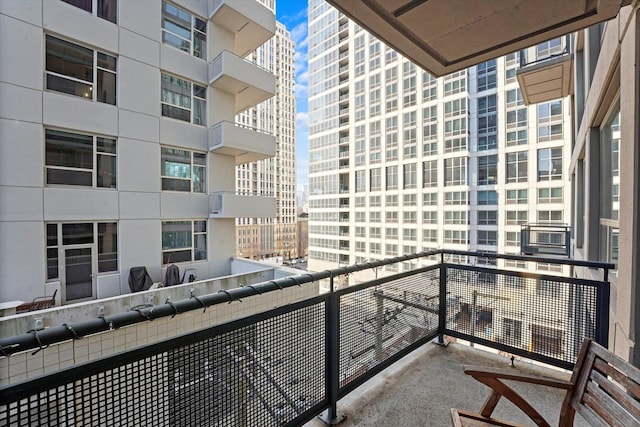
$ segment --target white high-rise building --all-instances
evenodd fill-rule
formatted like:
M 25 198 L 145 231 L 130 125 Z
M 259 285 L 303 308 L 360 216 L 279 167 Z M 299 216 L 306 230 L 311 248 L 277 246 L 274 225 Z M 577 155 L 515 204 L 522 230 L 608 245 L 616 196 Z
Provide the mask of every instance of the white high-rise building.
M 294 243 L 296 239 L 296 211 L 295 182 L 296 178 L 295 145 L 296 103 L 294 95 L 294 44 L 289 32 L 283 24 L 276 22 L 276 35 L 250 55 L 253 62 L 275 74 L 276 78 L 276 95 L 268 100 L 238 115 L 237 123 L 255 130 L 275 135 L 276 141 L 275 157 L 237 166 L 238 191 L 243 194 L 270 194 L 276 197 L 276 216 L 272 218 L 243 218 L 237 220 L 237 256 L 254 259 L 261 259 L 277 257 L 290 258 L 298 255 Z
M 372 36 L 322 0 L 309 1 L 309 184 L 309 269 L 315 271 L 438 248 L 519 254 L 521 226 L 527 224 L 567 224 L 570 220 L 570 188 L 567 171 L 571 150 L 570 102 L 566 98 L 525 107 L 515 78 L 521 55 L 517 52 L 438 79 L 423 71 Z M 528 63 L 564 51 L 565 39 L 557 39 L 522 51 Z M 562 269 L 556 265 L 536 264 L 537 270 Z M 386 267 L 386 272 L 395 272 L 401 267 Z M 490 262 L 487 258 L 471 262 Z
M 235 220 L 247 217 L 276 217 L 275 195 L 258 192 L 249 195 L 236 193 L 236 164 L 272 157 L 277 150 L 274 136 L 236 125 L 236 114 L 271 97 L 277 92 L 273 73 L 243 59 L 276 33 L 274 12 L 257 1 L 203 0 L 148 1 L 110 0 L 79 2 L 59 0 L 8 0 L 0 3 L 0 246 L 0 301 L 24 300 L 57 292 L 62 304 L 129 293 L 128 279 L 130 267 L 145 266 L 154 281 L 162 280 L 167 263 L 194 270 L 199 279 L 230 274 L 230 260 L 236 253 Z

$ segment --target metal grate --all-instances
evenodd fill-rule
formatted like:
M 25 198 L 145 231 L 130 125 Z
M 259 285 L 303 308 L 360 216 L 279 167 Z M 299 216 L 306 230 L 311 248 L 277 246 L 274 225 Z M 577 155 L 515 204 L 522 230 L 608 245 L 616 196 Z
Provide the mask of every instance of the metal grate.
M 597 326 L 595 321 L 598 310 L 598 282 L 507 271 L 476 267 L 447 265 L 447 294 L 459 300 L 458 313 L 450 313 L 446 332 L 476 342 L 488 343 L 498 349 L 546 361 L 555 360 L 570 364 L 575 363 L 583 338 L 597 338 Z
M 153 355 L 133 357 L 138 351 L 131 352 L 121 365 L 103 369 L 100 361 L 87 364 L 84 368 L 71 368 L 68 379 L 61 378 L 62 384 L 51 387 L 41 380 L 40 391 L 28 397 L 0 406 L 0 426 L 147 425 L 191 426 L 198 425 L 221 426 L 280 426 L 292 421 L 323 401 L 325 386 L 324 302 L 282 312 L 257 322 L 250 318 L 226 333 L 214 328 L 152 346 L 156 349 L 165 347 L 163 351 Z M 84 377 L 82 370 L 99 372 Z
M 438 328 L 438 312 L 439 268 L 430 267 L 408 273 L 396 275 L 377 281 L 376 285 L 340 295 L 340 387 L 344 386 L 364 375 L 405 348 L 422 338 L 436 335 Z

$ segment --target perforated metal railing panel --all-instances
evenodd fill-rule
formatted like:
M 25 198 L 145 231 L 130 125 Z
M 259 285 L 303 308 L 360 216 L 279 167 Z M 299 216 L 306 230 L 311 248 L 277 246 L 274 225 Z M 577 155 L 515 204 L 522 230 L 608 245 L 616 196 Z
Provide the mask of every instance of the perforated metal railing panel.
M 12 400 L 0 406 L 0 426 L 112 426 L 119 425 L 142 426 L 280 426 L 292 421 L 309 409 L 323 402 L 325 391 L 325 304 L 322 300 L 291 311 L 285 309 L 263 320 L 245 322 L 226 332 L 216 328 L 168 341 L 151 347 L 164 350 L 150 355 L 135 351 L 121 355 L 123 362 L 119 365 L 116 358 L 110 358 L 106 364 L 102 361 L 88 363 L 84 368 L 74 368 L 57 380 L 60 384 L 47 386 L 45 379 L 39 386 L 40 390 L 18 400 Z
M 427 268 L 420 272 L 413 272 L 409 275 L 402 274 L 383 279 L 375 286 L 340 295 L 340 387 L 344 386 L 366 374 L 381 363 L 391 358 L 401 350 L 422 338 L 435 335 L 438 328 L 439 284 L 439 269 Z
M 576 360 L 583 338 L 596 338 L 597 329 L 596 320 L 598 309 L 597 303 L 599 282 L 491 269 L 469 266 L 447 266 L 446 292 L 449 297 L 458 301 L 457 307 L 448 306 L 448 316 L 447 329 L 464 338 L 477 342 L 489 342 L 494 347 L 505 351 L 518 350 L 543 359 L 556 360 L 573 364 Z

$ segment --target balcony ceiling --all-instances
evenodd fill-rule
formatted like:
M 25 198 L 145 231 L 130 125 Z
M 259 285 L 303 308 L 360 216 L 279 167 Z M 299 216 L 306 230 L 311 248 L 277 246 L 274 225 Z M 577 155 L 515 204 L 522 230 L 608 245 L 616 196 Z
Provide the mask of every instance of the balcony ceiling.
M 460 70 L 484 61 L 501 56 L 615 17 L 622 6 L 630 4 L 631 0 L 406 0 L 329 0 L 327 1 L 397 51 L 437 77 Z

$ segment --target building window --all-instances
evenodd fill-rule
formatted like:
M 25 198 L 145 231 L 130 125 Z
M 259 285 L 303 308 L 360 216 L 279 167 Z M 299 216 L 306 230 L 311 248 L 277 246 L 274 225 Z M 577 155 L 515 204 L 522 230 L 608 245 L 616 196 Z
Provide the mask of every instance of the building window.
M 479 151 L 483 151 L 497 148 L 497 135 L 493 134 L 489 134 L 487 135 L 483 135 L 478 137 L 478 145 L 477 150 Z
M 355 171 L 355 181 L 356 187 L 355 191 L 358 192 L 365 192 L 366 190 L 366 185 L 365 170 L 359 170 Z
M 449 101 L 444 104 L 444 117 L 447 118 L 463 115 L 467 113 L 467 105 L 466 98 L 461 98 L 455 100 Z
M 505 234 L 505 246 L 520 246 L 520 232 L 515 232 L 507 231 Z
M 437 242 L 438 236 L 438 230 L 436 229 L 423 229 L 423 242 Z
M 434 193 L 423 193 L 423 205 L 426 206 L 430 206 L 437 205 L 438 203 L 438 193 L 432 192 Z
M 381 228 L 379 227 L 371 227 L 369 231 L 369 234 L 370 238 L 380 238 L 381 236 Z M 377 222 L 379 222 L 378 220 Z
M 497 245 L 497 231 L 493 230 L 478 230 L 477 235 L 478 233 L 477 242 L 478 245 L 490 245 L 494 246 Z
M 511 89 L 513 90 L 508 90 L 506 94 L 506 107 L 508 108 L 520 106 L 524 105 L 524 103 L 521 92 L 519 89 Z
M 118 271 L 118 241 L 117 222 L 104 222 L 92 223 L 46 223 L 47 280 L 59 279 L 59 249 L 73 245 L 88 245 L 97 244 L 97 265 L 99 274 Z M 72 299 L 67 294 L 67 300 Z
M 403 229 L 403 239 L 406 241 L 416 241 L 417 239 L 417 230 L 415 229 Z
M 563 219 L 563 212 L 559 210 L 545 210 L 543 211 L 538 211 L 538 223 L 562 223 Z
M 521 152 L 506 153 L 506 179 L 507 183 L 527 182 L 528 172 L 528 154 L 525 150 Z
M 506 190 L 506 204 L 528 204 L 528 189 L 520 189 L 518 190 Z
M 511 146 L 524 145 L 528 143 L 527 130 L 522 130 L 507 132 L 506 146 L 508 147 Z
M 437 160 L 423 161 L 423 188 L 433 187 L 437 187 Z
M 553 188 L 538 188 L 538 203 L 563 203 L 563 188 L 559 187 Z
M 206 154 L 173 148 L 161 147 L 161 166 L 162 190 L 169 191 L 175 191 L 199 193 L 206 193 Z
M 396 211 L 387 211 L 385 214 L 385 221 L 388 223 L 397 223 L 398 221 L 398 212 Z
M 370 191 L 377 191 L 381 190 L 381 177 L 380 172 L 381 174 L 380 168 L 372 168 L 374 169 L 370 169 Z
M 562 148 L 547 148 L 547 149 L 538 149 L 538 181 L 553 180 L 558 180 L 562 179 Z
M 497 180 L 497 169 L 498 155 L 492 155 L 486 156 L 478 157 L 478 185 L 485 185 L 496 184 Z
M 403 197 L 403 206 L 407 207 L 408 206 L 416 206 L 417 204 L 417 199 L 416 194 L 404 194 Z
M 162 264 L 164 265 L 172 263 L 198 261 L 207 259 L 207 220 L 190 220 L 186 221 L 162 221 Z
M 497 219 L 498 214 L 497 211 L 491 210 L 481 210 L 477 212 L 477 225 L 497 225 L 498 222 Z
M 116 105 L 116 68 L 117 58 L 113 56 L 91 49 L 48 35 L 46 35 L 46 85 L 48 89 L 104 103 Z
M 393 190 L 398 188 L 398 167 L 396 166 L 389 166 L 387 167 L 386 168 L 386 190 Z
M 444 79 L 444 96 L 452 95 L 453 94 L 463 92 L 466 90 L 466 70 L 462 70 L 445 76 Z
M 444 224 L 455 224 L 462 225 L 467 224 L 467 211 L 444 211 Z
M 467 149 L 467 139 L 465 135 L 460 137 L 446 138 L 444 142 L 444 153 L 463 151 Z
M 465 185 L 467 181 L 467 157 L 455 157 L 455 158 L 444 159 L 445 173 L 445 186 L 461 185 Z
M 477 65 L 477 90 L 481 91 L 497 87 L 496 86 L 496 59 L 491 59 L 493 60 L 487 61 Z
M 606 262 L 617 263 L 619 246 L 619 217 L 620 195 L 619 189 L 620 179 L 620 109 L 618 105 L 601 130 L 600 167 L 600 259 Z
M 396 206 L 398 206 L 398 196 L 396 195 L 386 195 L 385 198 L 385 203 L 387 207 Z
M 468 205 L 468 193 L 464 191 L 454 191 L 452 192 L 444 192 L 444 205 Z
M 437 224 L 438 220 L 438 211 L 424 211 L 423 214 L 423 224 Z
M 403 212 L 403 223 L 407 223 L 412 224 L 417 222 L 417 213 L 414 211 L 410 211 L 406 212 Z
M 206 87 L 201 86 L 168 74 L 162 73 L 161 104 L 163 116 L 172 118 L 203 126 L 206 126 Z
M 403 165 L 403 189 L 413 189 L 417 187 L 417 169 L 415 163 L 412 163 Z
M 112 138 L 94 136 L 50 129 L 45 129 L 45 150 L 46 184 L 51 185 L 71 185 L 106 188 L 116 188 L 116 164 L 116 140 Z
M 389 227 L 385 229 L 385 237 L 388 239 L 397 239 L 398 235 L 398 229 L 396 228 Z
M 527 126 L 527 108 L 519 108 L 521 109 L 508 110 L 506 114 L 506 123 L 507 129 L 518 127 L 523 127 Z
M 528 212 L 523 210 L 521 211 L 506 211 L 506 218 L 505 225 L 525 225 L 528 221 Z
M 497 191 L 493 190 L 486 190 L 484 191 L 478 191 L 477 194 L 478 201 L 478 205 L 498 205 L 498 195 Z
M 467 244 L 467 234 L 466 230 L 444 230 L 444 243 L 457 244 Z
M 113 23 L 117 23 L 117 0 L 61 0 L 64 2 L 84 10 L 94 15 Z
M 163 43 L 174 47 L 190 54 L 196 57 L 206 59 L 206 32 L 207 22 L 192 15 L 188 12 L 168 2 L 163 2 L 162 30 L 163 38 Z

